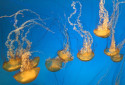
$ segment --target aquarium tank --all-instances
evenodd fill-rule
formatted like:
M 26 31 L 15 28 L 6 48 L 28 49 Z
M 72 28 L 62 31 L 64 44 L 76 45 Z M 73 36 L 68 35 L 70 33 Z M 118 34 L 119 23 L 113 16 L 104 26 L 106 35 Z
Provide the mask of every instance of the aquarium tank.
M 125 0 L 0 0 L 0 85 L 125 85 L 125 55 L 125 26 L 124 22 L 125 18 Z

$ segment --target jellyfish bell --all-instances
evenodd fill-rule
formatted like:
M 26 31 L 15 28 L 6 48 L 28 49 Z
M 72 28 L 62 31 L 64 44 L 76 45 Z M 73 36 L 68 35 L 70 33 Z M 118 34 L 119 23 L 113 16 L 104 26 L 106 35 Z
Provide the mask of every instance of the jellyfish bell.
M 52 58 L 50 58 L 46 60 L 45 65 L 48 70 L 52 72 L 56 72 L 60 70 L 62 67 L 62 65 L 63 61 L 58 57 L 54 58 L 50 59 Z
M 82 61 L 91 61 L 89 60 L 93 59 L 94 55 L 94 52 L 90 51 L 92 52 L 84 52 L 81 50 L 77 53 L 77 57 Z
M 10 58 L 9 61 L 3 63 L 3 69 L 9 72 L 15 71 L 19 69 L 21 65 L 21 59 L 18 57 L 14 58 Z
M 11 50 L 8 51 L 9 56 L 10 54 L 9 61 L 5 61 L 3 64 L 3 69 L 9 72 L 15 71 L 19 69 L 20 68 L 21 60 L 19 56 L 15 56 L 13 51 Z
M 99 37 L 106 38 L 110 36 L 110 29 L 109 28 L 107 29 L 100 29 L 96 28 L 98 29 L 94 29 L 94 31 L 93 31 L 95 35 Z
M 73 56 L 72 58 L 70 51 L 60 50 L 61 51 L 57 51 L 59 52 L 57 53 L 60 59 L 64 60 L 62 61 L 65 62 L 72 61 L 73 60 Z
M 16 80 L 17 81 L 20 83 L 24 84 L 29 83 L 36 79 L 39 73 L 40 69 L 39 67 L 35 67 L 37 68 L 33 68 L 29 70 L 27 70 L 23 72 L 18 73 L 13 76 Z
M 89 60 L 93 59 L 94 55 L 94 52 L 92 51 L 90 42 L 87 42 L 85 39 L 83 43 L 83 48 L 77 53 L 77 57 L 82 61 L 91 61 Z
M 39 57 L 35 57 L 32 61 L 31 59 L 30 61 L 33 66 L 33 67 L 37 67 L 39 63 L 40 59 Z
M 108 56 L 114 56 L 118 54 L 119 54 L 120 50 L 118 48 L 111 50 L 110 48 L 106 48 L 104 51 L 104 53 Z
M 114 56 L 118 54 L 119 54 L 120 51 L 118 47 L 116 47 L 115 39 L 114 34 L 114 30 L 112 33 L 111 43 L 110 48 L 106 48 L 104 51 L 105 54 L 109 56 Z
M 111 43 L 110 48 L 106 48 L 104 51 L 104 53 L 108 56 L 114 56 L 118 54 L 119 54 L 120 51 L 116 46 L 114 38 L 114 34 L 112 37 L 112 39 Z
M 99 37 L 106 38 L 110 36 L 110 30 L 108 24 L 108 18 L 106 18 L 105 20 L 104 18 L 103 24 L 102 22 L 99 26 L 98 24 L 98 28 L 94 29 L 94 31 L 93 31 L 95 35 Z
M 31 81 L 35 80 L 39 73 L 40 69 L 39 67 L 34 67 L 30 61 L 29 56 L 31 56 L 30 52 L 25 52 L 21 57 L 22 63 L 21 61 L 21 65 L 20 72 L 18 73 L 13 76 L 16 80 L 17 81 L 20 83 L 24 84 L 26 83 L 33 82 Z
M 114 56 L 111 56 L 111 60 L 115 62 L 120 62 L 123 58 L 123 54 L 118 54 Z
M 77 53 L 77 57 L 82 61 L 91 61 L 89 60 L 93 59 L 94 55 L 94 53 L 91 48 L 91 44 L 90 41 L 88 41 L 85 39 L 83 43 L 83 48 Z

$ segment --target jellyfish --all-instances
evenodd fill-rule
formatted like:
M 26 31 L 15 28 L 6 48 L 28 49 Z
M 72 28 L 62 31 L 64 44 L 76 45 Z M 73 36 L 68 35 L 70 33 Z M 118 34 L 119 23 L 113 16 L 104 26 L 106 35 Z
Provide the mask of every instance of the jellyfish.
M 124 54 L 121 54 L 120 52 L 114 56 L 111 56 L 111 60 L 115 62 L 120 62 L 123 58 Z M 125 43 L 125 39 L 117 45 L 117 47 L 119 50 L 120 51 L 123 47 L 123 46 Z
M 3 63 L 3 69 L 9 72 L 15 71 L 19 69 L 21 65 L 21 63 L 20 58 L 16 57 L 17 58 L 12 58 L 12 56 L 9 60 L 9 61 Z
M 67 49 L 66 48 L 62 50 L 60 50 L 58 51 L 58 55 L 60 59 L 63 59 L 61 60 L 65 63 L 69 61 L 72 61 L 73 59 L 73 58 L 70 52 L 65 50 Z
M 110 48 L 106 48 L 104 51 L 105 54 L 109 56 L 114 56 L 118 54 L 119 54 L 120 51 L 117 47 L 115 43 L 114 34 L 113 32 L 112 36 Z
M 82 61 L 88 61 L 92 59 L 94 57 L 94 53 L 91 48 L 91 44 L 87 43 L 86 38 L 83 43 L 83 48 L 77 53 L 77 57 Z
M 115 39 L 115 29 L 116 25 L 119 15 L 119 4 L 121 3 L 125 3 L 125 2 L 120 2 L 117 0 L 116 4 L 114 0 L 113 5 L 114 6 L 113 9 L 114 7 L 113 12 L 110 24 L 111 28 L 111 36 L 112 34 L 111 39 L 111 43 L 110 48 L 106 48 L 104 51 L 105 54 L 112 57 L 112 56 L 118 57 L 117 58 L 121 56 L 122 57 L 122 55 L 119 56 L 120 49 L 116 46 Z M 115 56 L 116 55 L 118 56 Z M 112 58 L 112 59 L 113 59 L 114 58 Z M 121 58 L 121 59 L 122 59 L 123 58 Z
M 31 54 L 29 51 L 24 53 L 23 54 L 21 57 L 21 65 L 20 72 L 16 74 L 13 76 L 16 81 L 18 81 L 18 82 L 23 84 L 31 82 L 36 79 L 39 73 L 40 69 L 40 67 L 33 67 L 33 63 L 30 62 L 29 56 L 31 56 Z
M 94 34 L 99 37 L 106 38 L 110 35 L 109 22 L 109 18 L 108 11 L 106 10 L 104 6 L 105 2 L 105 0 L 100 0 L 99 7 L 100 8 L 99 12 L 99 16 L 100 18 L 98 28 L 94 29 Z
M 118 54 L 116 55 L 111 57 L 111 60 L 115 62 L 120 62 L 123 58 L 124 55 L 122 54 Z
M 69 36 L 67 30 L 68 32 L 68 27 L 67 29 L 64 25 L 64 35 L 66 39 L 66 44 L 64 43 L 65 46 L 63 50 L 59 50 L 57 53 L 59 58 L 63 60 L 64 64 L 65 63 L 69 61 L 72 61 L 73 59 L 73 58 L 70 51 L 69 40 Z
M 46 60 L 45 65 L 48 70 L 52 72 L 56 72 L 60 70 L 63 66 L 63 62 L 58 56 L 55 58 L 50 58 Z
M 22 9 L 24 10 L 20 10 L 16 12 L 16 13 L 9 16 L 1 16 L 0 18 L 10 17 L 14 17 L 14 21 L 15 21 L 13 25 L 15 29 L 11 31 L 8 35 L 7 40 L 5 44 L 9 50 L 7 52 L 7 56 L 8 60 L 6 63 L 5 61 L 3 65 L 3 69 L 5 69 L 5 70 L 10 72 L 13 71 L 17 70 L 21 67 L 20 64 L 21 66 L 21 61 L 20 57 L 21 57 L 24 52 L 25 54 L 25 52 L 30 50 L 31 46 L 32 43 L 26 38 L 28 33 L 29 33 L 29 28 L 28 30 L 25 34 L 25 36 L 23 36 L 24 28 L 33 27 L 33 25 L 38 25 L 44 28 L 49 31 L 50 31 L 48 27 L 47 27 L 42 24 L 45 24 L 38 14 L 28 9 Z M 24 13 L 25 12 L 29 12 L 37 16 L 37 18 L 31 19 L 28 20 L 24 22 L 19 26 L 17 25 L 19 20 L 17 19 L 18 15 L 22 15 L 23 18 L 24 16 L 23 12 Z M 36 66 L 37 66 L 39 62 L 39 58 L 38 57 L 30 61 L 35 64 L 33 65 Z M 24 44 L 26 41 L 27 46 L 28 47 L 24 48 Z M 11 38 L 14 33 L 15 35 L 15 39 L 13 39 Z M 16 46 L 14 46 L 15 41 L 16 42 L 19 44 Z
M 71 5 L 75 11 L 69 15 L 71 16 L 68 17 L 68 21 L 71 26 L 73 26 L 73 30 L 74 30 L 80 34 L 80 35 L 83 39 L 83 46 L 79 52 L 77 53 L 77 57 L 82 61 L 87 61 L 91 60 L 94 56 L 94 52 L 93 52 L 91 47 L 93 42 L 93 39 L 89 31 L 83 30 L 83 27 L 79 19 L 81 15 L 82 5 L 79 1 L 74 2 L 76 1 L 73 1 L 73 3 Z M 78 12 L 79 14 L 80 15 L 78 15 L 76 23 L 72 23 L 70 20 L 73 15 L 77 13 Z M 77 3 L 80 5 L 80 13 L 79 12 L 78 10 L 77 12 L 76 6 Z

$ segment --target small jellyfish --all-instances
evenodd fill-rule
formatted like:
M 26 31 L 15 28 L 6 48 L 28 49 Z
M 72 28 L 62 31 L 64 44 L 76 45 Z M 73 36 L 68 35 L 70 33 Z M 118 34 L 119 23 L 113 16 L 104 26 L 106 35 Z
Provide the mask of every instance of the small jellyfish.
M 111 60 L 115 62 L 120 62 L 123 58 L 124 55 L 120 53 L 114 56 L 111 56 Z M 117 47 L 119 50 L 120 51 L 123 47 L 123 46 L 125 43 L 125 38 L 122 42 L 117 45 Z
M 111 56 L 111 60 L 115 62 L 120 62 L 123 58 L 123 54 L 118 54 L 114 56 Z
M 30 61 L 29 56 L 31 56 L 31 53 L 29 52 L 25 52 L 21 57 L 21 65 L 20 72 L 16 74 L 12 77 L 14 77 L 14 80 L 15 78 L 17 82 L 18 80 L 18 82 L 23 84 L 32 82 L 32 81 L 36 79 L 39 73 L 40 69 L 40 67 L 33 67 L 32 63 Z
M 120 51 L 117 47 L 115 43 L 114 34 L 113 32 L 112 39 L 111 43 L 110 48 L 106 48 L 104 51 L 105 54 L 109 56 L 114 56 L 118 54 L 119 54 Z
M 63 64 L 62 65 L 63 61 L 58 57 L 54 58 L 50 58 L 46 60 L 45 65 L 48 70 L 52 72 L 56 72 L 60 70 L 62 68 Z
M 9 54 L 10 56 L 9 61 L 5 61 L 3 64 L 3 69 L 9 72 L 15 71 L 19 69 L 20 68 L 21 60 L 19 56 L 17 56 L 15 57 L 14 53 L 10 50 L 9 49 Z
M 104 51 L 105 54 L 109 56 L 114 56 L 118 54 L 119 54 L 120 50 L 116 45 L 115 40 L 115 36 L 114 38 L 115 33 L 115 29 L 117 21 L 118 21 L 119 13 L 119 4 L 121 3 L 125 3 L 124 1 L 122 2 L 123 1 L 120 2 L 117 0 L 117 2 L 113 2 L 113 7 L 114 5 L 113 10 L 113 12 L 111 20 L 110 24 L 111 22 L 110 26 L 111 24 L 111 33 L 112 35 L 110 48 L 106 48 Z
M 104 6 L 105 2 L 105 0 L 100 0 L 99 7 L 100 7 L 99 14 L 100 19 L 99 24 L 97 29 L 94 29 L 94 34 L 99 37 L 106 38 L 110 35 L 109 22 L 109 17 L 108 12 L 105 8 Z
M 61 60 L 65 63 L 69 61 L 72 61 L 73 59 L 73 58 L 70 52 L 69 51 L 65 51 L 65 49 L 63 50 L 58 51 L 58 53 L 57 53 L 60 59 L 63 59 Z
M 69 41 L 68 28 L 67 29 L 65 25 L 64 27 L 64 35 L 66 39 L 66 43 L 64 42 L 65 47 L 64 48 L 63 50 L 59 50 L 57 53 L 59 58 L 63 60 L 64 64 L 65 63 L 69 61 L 72 61 L 73 59 L 73 57 L 70 51 L 70 47 L 69 43 L 71 43 Z
M 87 61 L 91 60 L 94 56 L 94 53 L 91 48 L 93 41 L 93 39 L 89 31 L 84 30 L 82 25 L 79 19 L 81 16 L 82 4 L 78 1 L 75 2 L 74 0 L 73 3 L 70 5 L 73 7 L 74 11 L 73 14 L 72 12 L 68 18 L 68 20 L 69 24 L 73 26 L 73 30 L 74 30 L 79 33 L 81 37 L 82 37 L 84 42 L 83 43 L 83 48 L 77 53 L 77 57 L 81 60 L 83 61 Z M 70 20 L 73 15 L 77 13 L 78 12 L 79 14 L 75 23 L 72 23 Z M 80 6 L 80 9 L 79 12 L 76 8 L 76 6 L 77 2 Z

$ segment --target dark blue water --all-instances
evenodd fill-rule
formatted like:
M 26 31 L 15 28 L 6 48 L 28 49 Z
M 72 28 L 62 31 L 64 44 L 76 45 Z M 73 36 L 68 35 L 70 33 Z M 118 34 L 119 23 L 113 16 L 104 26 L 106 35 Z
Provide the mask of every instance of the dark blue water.
M 119 85 L 125 85 L 125 68 L 124 59 L 120 62 L 115 63 L 111 60 L 109 56 L 104 55 L 104 50 L 106 47 L 108 40 L 110 43 L 110 38 L 106 39 L 102 38 L 100 38 L 94 35 L 93 30 L 97 27 L 99 20 L 99 0 L 78 0 L 81 2 L 82 6 L 82 14 L 80 19 L 82 24 L 83 24 L 83 28 L 89 31 L 93 37 L 94 42 L 93 43 L 93 47 L 95 55 L 93 59 L 91 61 L 87 62 L 80 61 L 76 56 L 79 49 L 80 50 L 81 49 L 83 40 L 80 35 L 76 32 L 72 30 L 73 28 L 74 27 L 70 26 L 67 20 L 69 15 L 74 11 L 71 6 L 72 2 L 72 0 L 0 0 L 0 16 L 9 15 L 11 15 L 15 13 L 19 10 L 26 9 L 30 9 L 40 15 L 42 19 L 46 19 L 45 21 L 47 26 L 55 33 L 52 33 L 39 26 L 32 29 L 31 29 L 29 34 L 28 35 L 28 39 L 33 42 L 32 43 L 31 51 L 39 51 L 39 53 L 35 53 L 31 56 L 39 56 L 40 58 L 40 62 L 38 66 L 39 68 L 40 66 L 40 72 L 38 76 L 33 82 L 26 84 L 27 85 L 115 85 L 116 79 L 120 80 L 120 81 Z M 2 65 L 6 58 L 7 54 L 7 48 L 5 45 L 5 43 L 7 39 L 8 33 L 14 29 L 13 25 L 14 21 L 13 17 L 11 18 L 4 18 L 0 19 L 0 73 L 0 85 L 23 85 L 19 83 L 13 78 L 13 77 L 15 73 L 18 73 L 18 71 L 14 72 L 6 72 L 6 71 L 2 69 Z M 68 62 L 64 68 L 57 72 L 51 72 L 46 69 L 45 64 L 45 60 L 49 58 L 49 57 L 53 58 L 57 56 L 57 51 L 63 49 L 63 43 L 65 40 L 65 38 L 62 32 L 63 31 L 63 27 L 64 23 L 68 29 L 70 40 L 70 47 L 73 57 L 74 55 L 74 60 L 70 62 Z M 120 12 L 118 21 L 116 25 L 115 32 L 115 36 L 116 44 L 120 43 L 125 37 L 125 26 L 124 22 L 125 18 L 125 4 L 121 4 L 119 10 Z M 105 7 L 109 13 L 109 16 L 111 16 L 113 9 L 112 5 L 112 0 L 106 0 L 105 3 Z M 125 50 L 124 45 L 120 53 L 124 54 Z M 63 17 L 65 13 L 66 17 Z M 32 15 L 28 15 L 29 18 Z

